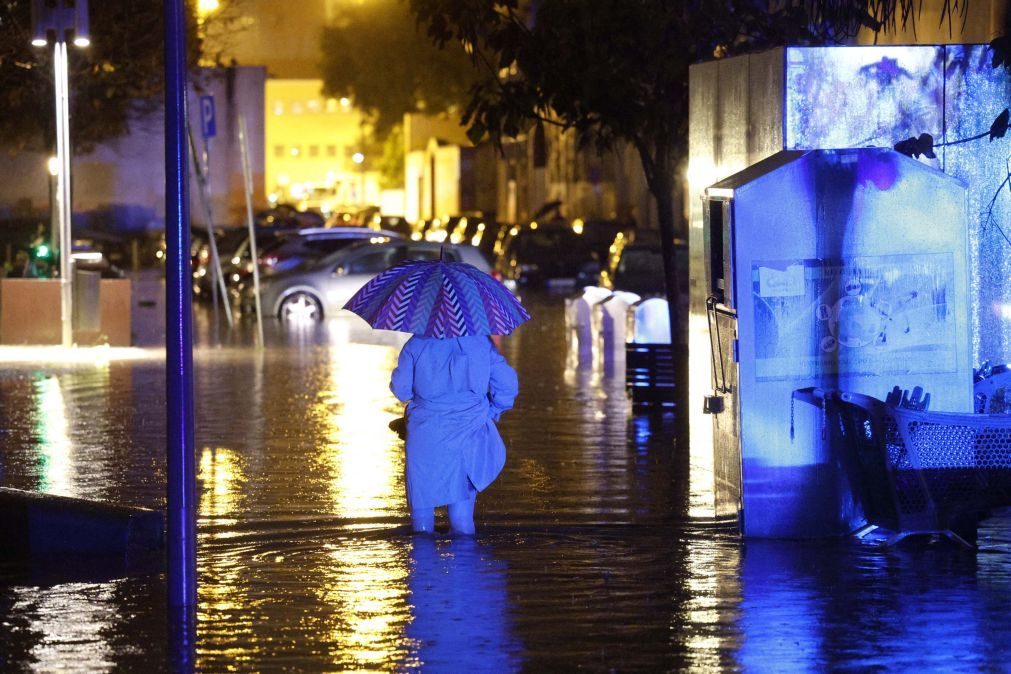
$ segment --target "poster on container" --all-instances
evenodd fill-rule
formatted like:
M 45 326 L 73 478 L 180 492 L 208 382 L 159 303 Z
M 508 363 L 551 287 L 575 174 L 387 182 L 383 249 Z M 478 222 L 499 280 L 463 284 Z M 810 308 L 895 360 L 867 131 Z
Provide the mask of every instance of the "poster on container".
M 954 296 L 954 260 L 951 253 L 864 256 L 840 261 L 809 259 L 754 262 L 752 276 L 757 380 L 764 381 L 783 379 L 814 379 L 828 375 L 917 374 L 955 372 L 957 368 L 957 324 L 949 302 Z

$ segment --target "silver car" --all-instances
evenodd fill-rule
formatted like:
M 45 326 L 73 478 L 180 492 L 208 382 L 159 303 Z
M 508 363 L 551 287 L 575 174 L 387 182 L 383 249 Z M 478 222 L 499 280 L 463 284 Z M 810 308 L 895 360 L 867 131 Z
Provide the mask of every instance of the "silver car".
M 441 254 L 445 260 L 465 262 L 487 273 L 492 274 L 490 265 L 480 250 L 472 246 L 392 239 L 379 241 L 365 241 L 353 244 L 322 259 L 309 267 L 271 276 L 261 282 L 261 304 L 264 314 L 275 316 L 283 320 L 318 320 L 336 315 L 357 290 L 378 274 L 406 260 L 438 260 Z M 250 295 L 243 304 L 247 308 L 252 304 Z

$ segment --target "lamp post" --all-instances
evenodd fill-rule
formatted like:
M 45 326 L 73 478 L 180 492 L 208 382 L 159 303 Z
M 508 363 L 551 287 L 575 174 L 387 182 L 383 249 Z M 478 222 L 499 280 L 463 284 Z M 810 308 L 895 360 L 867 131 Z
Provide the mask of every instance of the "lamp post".
M 38 47 L 53 46 L 56 132 L 56 220 L 58 224 L 58 237 L 54 237 L 53 245 L 59 252 L 59 274 L 61 305 L 62 343 L 65 347 L 73 344 L 71 265 L 71 214 L 72 210 L 69 120 L 69 68 L 67 48 L 68 41 L 81 48 L 90 45 L 87 0 L 32 0 L 33 26 L 32 45 Z
M 365 189 L 365 164 L 364 166 L 365 157 L 362 152 L 355 152 L 352 157 L 352 161 L 359 167 L 359 201 L 362 209 L 366 208 Z
M 59 215 L 58 202 L 59 187 L 57 181 L 60 171 L 60 163 L 59 158 L 55 156 L 50 156 L 47 162 L 47 168 L 49 176 L 49 195 L 50 217 L 49 242 L 51 251 L 58 243 L 60 234 L 61 222 Z

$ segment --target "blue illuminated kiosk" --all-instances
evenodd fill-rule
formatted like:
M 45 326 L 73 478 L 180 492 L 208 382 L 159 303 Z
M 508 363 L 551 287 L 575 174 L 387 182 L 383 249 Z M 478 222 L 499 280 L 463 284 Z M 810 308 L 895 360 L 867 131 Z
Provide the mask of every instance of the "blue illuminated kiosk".
M 972 412 L 966 201 L 965 183 L 889 149 L 782 151 L 706 189 L 704 227 L 713 393 L 704 400 L 714 428 L 716 510 L 719 517 L 736 518 L 743 536 L 762 538 L 811 538 L 845 535 L 865 523 L 837 459 L 829 451 L 821 410 L 807 404 L 792 405 L 792 391 L 811 386 L 852 391 L 884 399 L 893 386 L 909 389 L 919 385 L 931 394 L 931 409 Z

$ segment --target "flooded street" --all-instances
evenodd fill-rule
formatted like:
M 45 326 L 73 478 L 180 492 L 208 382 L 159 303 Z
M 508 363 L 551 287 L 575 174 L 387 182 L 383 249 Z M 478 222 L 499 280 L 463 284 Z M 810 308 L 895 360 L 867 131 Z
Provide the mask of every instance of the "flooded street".
M 621 377 L 569 365 L 561 296 L 523 297 L 534 319 L 502 342 L 502 350 L 519 375 L 521 395 L 499 425 L 510 454 L 503 475 L 477 500 L 477 540 L 410 535 L 403 483 L 403 444 L 387 425 L 402 412 L 387 385 L 403 336 L 373 333 L 354 317 L 290 330 L 268 320 L 266 350 L 252 348 L 253 324 L 246 322 L 232 332 L 215 323 L 207 307 L 199 307 L 195 330 L 199 520 L 198 671 L 623 671 L 1006 671 L 1011 657 L 1011 516 L 999 514 L 981 528 L 979 553 L 938 544 L 887 549 L 856 541 L 747 543 L 694 513 L 687 447 L 676 443 L 672 417 L 631 417 Z M 163 357 L 153 348 L 136 359 L 103 363 L 0 364 L 0 485 L 161 509 L 165 500 L 165 378 Z M 170 669 L 163 568 L 133 569 L 125 576 L 100 563 L 67 569 L 55 564 L 5 569 L 0 576 L 0 671 L 162 671 Z M 139 345 L 157 344 L 159 307 L 136 307 Z

